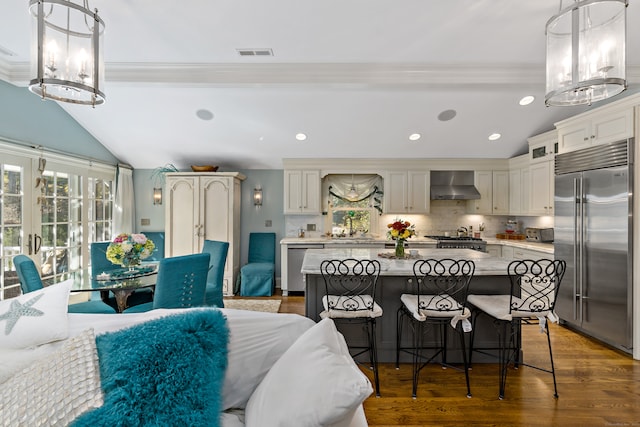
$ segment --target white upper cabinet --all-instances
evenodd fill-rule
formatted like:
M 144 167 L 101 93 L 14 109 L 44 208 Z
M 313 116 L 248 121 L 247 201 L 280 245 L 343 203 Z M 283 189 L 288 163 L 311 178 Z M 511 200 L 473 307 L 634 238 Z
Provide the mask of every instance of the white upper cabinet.
M 506 215 L 509 214 L 509 171 L 493 171 L 492 176 L 492 192 L 493 190 L 492 198 L 493 202 L 492 211 L 493 214 L 502 214 Z
M 480 192 L 480 199 L 470 200 L 469 203 L 469 212 L 477 214 L 491 214 L 493 205 L 492 195 L 493 195 L 493 171 L 474 171 L 474 181 L 476 189 Z
M 558 152 L 558 131 L 554 129 L 554 130 L 546 132 L 542 134 L 534 136 L 528 139 L 529 151 L 529 163 L 531 164 L 543 162 L 552 161 Z
M 553 215 L 554 195 L 554 158 L 559 149 L 558 136 L 558 131 L 552 130 L 528 139 L 530 164 L 529 169 L 529 204 L 528 213 L 532 215 Z
M 509 171 L 474 171 L 474 178 L 475 185 L 480 194 L 480 199 L 469 200 L 469 213 L 478 214 L 509 214 Z
M 384 212 L 390 214 L 400 214 L 407 213 L 418 214 L 429 213 L 430 209 L 430 171 L 387 171 L 384 177 Z
M 284 170 L 284 214 L 321 214 L 320 200 L 321 183 L 319 170 Z
M 528 155 L 519 156 L 521 157 L 518 165 L 510 166 L 509 177 L 509 215 L 529 215 L 529 209 L 530 179 L 529 170 Z
M 530 165 L 530 182 L 531 184 L 529 213 L 533 215 L 553 215 L 554 195 L 554 177 L 553 161 L 548 161 Z
M 574 119 L 570 119 L 557 123 L 558 139 L 558 152 L 563 153 L 577 150 L 595 145 L 608 143 L 617 141 L 632 137 L 634 133 L 633 118 L 633 107 L 628 107 L 612 110 L 603 107 L 603 109 L 595 111 L 591 114 L 578 116 Z

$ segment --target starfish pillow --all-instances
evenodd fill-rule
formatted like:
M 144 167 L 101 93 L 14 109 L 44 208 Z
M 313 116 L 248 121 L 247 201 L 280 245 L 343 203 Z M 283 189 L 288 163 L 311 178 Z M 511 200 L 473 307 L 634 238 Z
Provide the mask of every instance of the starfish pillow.
M 69 295 L 71 283 L 67 281 L 49 286 L 42 289 L 22 295 L 18 297 L 0 301 L 0 348 L 15 349 L 27 348 L 67 338 L 69 333 L 67 312 Z

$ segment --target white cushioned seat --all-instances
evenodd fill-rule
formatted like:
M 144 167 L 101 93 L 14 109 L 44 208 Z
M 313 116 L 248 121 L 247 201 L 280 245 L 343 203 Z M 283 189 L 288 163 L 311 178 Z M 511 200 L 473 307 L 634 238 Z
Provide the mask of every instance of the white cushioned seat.
M 322 300 L 324 311 L 320 313 L 320 318 L 361 318 L 366 317 L 375 318 L 383 316 L 383 309 L 374 300 L 370 295 L 345 296 L 331 295 L 324 295 Z M 341 309 L 330 309 L 330 307 L 337 307 Z

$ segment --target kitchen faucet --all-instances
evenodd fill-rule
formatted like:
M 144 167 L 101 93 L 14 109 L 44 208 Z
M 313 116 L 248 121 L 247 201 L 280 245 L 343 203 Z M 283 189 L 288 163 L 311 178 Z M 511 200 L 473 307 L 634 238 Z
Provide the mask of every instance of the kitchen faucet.
M 349 237 L 353 237 L 353 236 L 355 232 L 353 229 L 353 217 L 347 215 L 346 220 L 349 220 L 349 233 L 348 231 Z

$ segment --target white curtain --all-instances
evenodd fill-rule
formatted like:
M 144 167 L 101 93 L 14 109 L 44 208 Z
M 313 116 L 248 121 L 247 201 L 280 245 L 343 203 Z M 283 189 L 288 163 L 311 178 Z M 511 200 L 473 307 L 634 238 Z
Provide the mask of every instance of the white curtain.
M 134 189 L 132 176 L 133 172 L 132 169 L 118 165 L 116 175 L 116 188 L 113 218 L 113 229 L 114 235 L 122 233 L 133 233 L 135 225 Z

